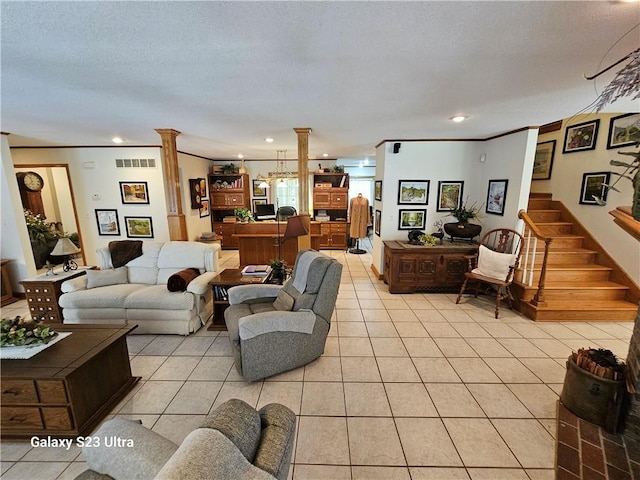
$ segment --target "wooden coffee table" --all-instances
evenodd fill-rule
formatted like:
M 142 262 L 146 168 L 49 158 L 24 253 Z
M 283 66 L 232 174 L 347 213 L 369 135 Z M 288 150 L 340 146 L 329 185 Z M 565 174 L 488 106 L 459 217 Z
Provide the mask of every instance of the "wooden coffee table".
M 71 437 L 88 435 L 111 410 L 132 388 L 140 377 L 133 377 L 130 367 L 126 337 L 138 325 L 55 325 L 54 330 L 73 333 L 29 359 L 1 360 L 1 439 L 17 439 L 38 436 Z
M 227 294 L 228 289 L 234 286 L 249 284 L 258 284 L 267 283 L 269 279 L 269 275 L 263 277 L 259 276 L 244 276 L 241 274 L 242 268 L 234 268 L 224 270 L 208 283 L 212 286 L 213 294 L 213 321 L 207 330 L 220 331 L 226 331 L 227 329 L 224 319 L 224 312 L 229 305 Z

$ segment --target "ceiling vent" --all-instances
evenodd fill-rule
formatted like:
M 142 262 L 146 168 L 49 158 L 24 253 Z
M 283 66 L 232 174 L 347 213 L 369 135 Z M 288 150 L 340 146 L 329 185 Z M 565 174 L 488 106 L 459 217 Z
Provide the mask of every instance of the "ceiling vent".
M 115 162 L 117 168 L 157 168 L 156 159 L 151 158 L 149 159 L 116 159 Z

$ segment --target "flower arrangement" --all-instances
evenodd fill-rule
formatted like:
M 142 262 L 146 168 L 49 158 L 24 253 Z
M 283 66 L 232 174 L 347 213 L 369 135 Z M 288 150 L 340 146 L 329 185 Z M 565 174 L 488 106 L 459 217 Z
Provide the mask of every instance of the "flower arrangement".
M 42 244 L 46 244 L 51 241 L 56 240 L 59 236 L 57 232 L 52 229 L 50 225 L 43 220 L 39 214 L 35 215 L 29 210 L 25 209 L 24 214 L 29 234 L 30 239 L 33 243 Z
M 467 206 L 468 202 L 468 197 L 463 204 L 459 205 L 451 211 L 450 215 L 457 219 L 459 223 L 466 224 L 469 220 L 478 218 L 480 214 L 481 209 L 484 204 L 479 205 L 481 206 L 477 206 L 475 201 L 471 206 Z
M 2 319 L 0 323 L 0 347 L 9 346 L 14 346 L 35 345 L 43 343 L 47 343 L 58 334 L 49 326 L 45 325 L 42 320 L 33 320 L 23 319 L 20 315 L 12 319 Z
M 436 244 L 436 237 L 430 234 L 423 234 L 418 237 L 418 239 L 423 245 L 430 246 L 435 246 Z

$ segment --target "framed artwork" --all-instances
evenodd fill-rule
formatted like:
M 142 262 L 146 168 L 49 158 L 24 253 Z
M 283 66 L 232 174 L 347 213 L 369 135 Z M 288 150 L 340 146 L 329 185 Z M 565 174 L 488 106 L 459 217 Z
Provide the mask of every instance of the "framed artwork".
M 430 180 L 399 180 L 398 199 L 398 204 L 414 204 L 427 205 L 428 203 L 429 188 Z
M 201 198 L 206 198 L 208 197 L 207 192 L 207 183 L 205 178 L 200 178 L 200 190 Z
M 606 201 L 607 192 L 608 190 L 605 185 L 608 185 L 610 180 L 610 172 L 596 172 L 592 173 L 584 173 L 583 176 L 579 204 L 599 205 L 599 202 L 596 198 Z
M 461 204 L 464 184 L 464 181 L 438 181 L 438 199 L 437 212 L 445 212 L 454 210 Z
M 556 145 L 556 141 L 554 140 L 538 143 L 536 149 L 533 169 L 532 180 L 547 180 L 551 178 L 551 174 L 552 168 Z
M 152 217 L 124 217 L 125 224 L 126 228 L 126 233 L 128 238 L 153 238 Z
M 207 199 L 201 199 L 201 206 L 199 210 L 199 214 L 200 218 L 206 217 L 209 216 L 210 211 L 209 208 L 209 200 Z
M 401 230 L 424 229 L 426 224 L 426 209 L 400 209 L 399 212 L 399 225 L 398 229 Z
M 508 179 L 501 179 L 499 180 L 489 180 L 488 187 L 488 191 L 486 205 L 486 213 L 498 215 L 504 215 L 506 196 L 508 183 Z
M 256 206 L 259 205 L 266 205 L 267 203 L 267 199 L 253 199 L 252 201 L 253 209 L 254 213 L 256 210 Z
M 122 201 L 123 204 L 149 204 L 149 198 L 147 182 L 119 182 Z
M 380 229 L 381 217 L 381 213 L 380 209 L 375 211 L 374 228 L 374 233 L 378 236 L 380 236 Z
M 98 227 L 98 235 L 107 235 L 120 236 L 120 231 L 119 222 L 117 210 L 113 209 L 95 209 L 96 220 Z
M 202 194 L 202 190 L 204 179 L 197 178 L 195 179 L 189 179 L 189 188 L 191 203 L 191 209 L 201 209 L 201 199 L 207 196 Z M 205 191 L 206 189 L 206 183 L 205 186 Z
M 563 149 L 563 153 L 570 153 L 591 150 L 595 149 L 600 119 L 590 121 L 566 127 Z
M 630 113 L 611 118 L 610 123 L 609 133 L 607 141 L 607 149 L 619 148 L 620 147 L 632 145 L 640 141 L 640 113 Z
M 374 196 L 375 200 L 381 201 L 382 199 L 382 180 L 376 180 L 374 183 Z
M 259 186 L 262 181 L 260 180 L 254 179 L 252 180 L 253 188 L 253 196 L 256 197 L 266 197 L 267 195 L 267 189 L 265 188 L 260 188 Z

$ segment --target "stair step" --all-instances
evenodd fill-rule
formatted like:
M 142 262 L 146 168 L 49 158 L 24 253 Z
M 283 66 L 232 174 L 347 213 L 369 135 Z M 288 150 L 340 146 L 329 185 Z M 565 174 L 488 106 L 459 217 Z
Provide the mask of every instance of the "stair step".
M 530 197 L 528 202 L 528 206 L 527 211 L 532 210 L 538 210 L 549 209 L 551 206 L 552 200 L 550 197 L 534 198 Z
M 567 301 L 547 301 L 546 306 L 534 306 L 520 302 L 517 305 L 518 310 L 525 314 L 536 321 L 634 321 L 638 307 L 632 302 L 622 301 L 583 301 L 579 302 Z
M 577 235 L 571 234 L 564 234 L 560 235 L 550 235 L 553 239 L 550 245 L 550 251 L 568 248 L 580 248 L 582 245 L 584 240 L 584 236 Z M 543 251 L 545 247 L 545 243 L 539 240 L 535 249 Z
M 595 264 L 573 264 L 559 263 L 557 264 L 548 264 L 546 271 L 546 282 L 559 282 L 592 281 L 607 281 L 613 268 Z M 541 266 L 539 265 L 533 269 L 533 284 L 536 285 L 539 280 L 541 271 Z M 515 278 L 520 279 L 522 270 L 518 270 Z
M 552 236 L 566 234 L 570 234 L 572 231 L 574 225 L 570 222 L 566 222 L 559 221 L 555 222 L 540 222 L 535 224 L 545 236 Z
M 537 209 L 533 210 L 529 210 L 527 213 L 531 219 L 535 222 L 550 222 L 559 221 L 561 214 L 561 210 L 545 209 Z
M 567 301 L 565 302 L 577 301 L 581 302 L 595 300 L 624 300 L 628 287 L 613 282 L 605 281 L 581 281 L 578 283 L 572 284 L 568 282 L 554 282 L 546 281 L 544 293 L 547 302 L 556 301 Z M 525 286 L 521 286 L 521 294 L 518 298 L 526 302 L 531 301 L 537 290 L 537 285 L 531 287 Z
M 592 264 L 595 262 L 597 255 L 596 251 L 586 249 L 564 248 L 557 249 L 550 249 L 548 257 L 548 261 L 547 265 L 556 265 L 569 263 L 576 264 Z M 542 263 L 542 256 L 538 261 Z

